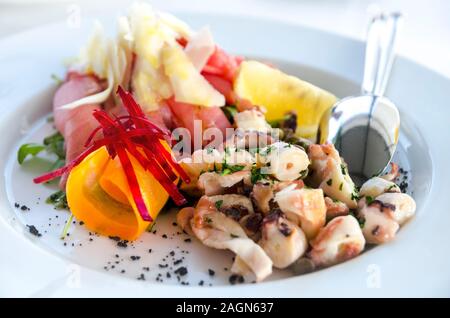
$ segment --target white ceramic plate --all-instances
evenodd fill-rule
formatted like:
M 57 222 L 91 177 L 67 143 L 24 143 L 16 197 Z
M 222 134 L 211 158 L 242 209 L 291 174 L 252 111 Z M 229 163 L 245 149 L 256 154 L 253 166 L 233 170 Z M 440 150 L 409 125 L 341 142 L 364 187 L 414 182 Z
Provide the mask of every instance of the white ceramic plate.
M 396 60 L 387 94 L 399 107 L 402 118 L 401 138 L 397 159 L 409 172 L 410 190 L 418 205 L 416 217 L 402 228 L 395 242 L 377 247 L 346 263 L 303 276 L 289 277 L 287 272 L 276 272 L 268 282 L 230 286 L 227 282 L 232 255 L 207 248 L 195 242 L 185 242 L 186 236 L 177 234 L 178 228 L 172 225 L 174 214 L 169 211 L 157 219 L 156 234 L 147 233 L 138 241 L 122 249 L 111 239 L 89 235 L 82 225 L 73 224 L 69 238 L 63 241 L 58 238 L 69 213 L 54 210 L 43 201 L 56 188 L 33 184 L 31 179 L 42 169 L 43 162 L 31 161 L 19 167 L 16 161 L 17 146 L 26 141 L 40 142 L 52 129 L 45 119 L 51 108 L 51 100 L 55 87 L 50 74 L 64 75 L 63 59 L 75 55 L 88 36 L 91 24 L 85 23 L 81 29 L 69 29 L 63 24 L 50 25 L 3 40 L 0 44 L 0 150 L 2 155 L 0 167 L 5 179 L 0 186 L 0 296 L 70 296 L 233 297 L 382 296 L 450 296 L 450 258 L 448 254 L 450 217 L 447 208 L 450 153 L 448 145 L 450 111 L 448 107 L 450 80 L 432 72 L 413 62 L 402 58 Z M 340 97 L 357 93 L 362 74 L 364 43 L 319 31 L 272 21 L 226 16 L 176 13 L 195 28 L 209 24 L 218 43 L 231 52 L 272 61 L 286 71 L 331 91 Z M 187 266 L 189 273 L 180 279 L 190 286 L 181 285 L 172 272 L 180 266 Z M 35 225 L 43 236 L 37 237 L 28 233 L 27 224 Z M 14 207 L 15 202 L 27 205 L 32 211 L 25 212 Z M 113 30 L 114 19 L 100 19 Z M 160 269 L 164 257 L 169 267 Z M 212 278 L 207 272 L 210 268 L 216 272 Z M 140 256 L 140 260 L 132 261 L 130 256 Z M 142 272 L 146 281 L 137 281 Z M 174 266 L 173 261 L 182 258 L 182 262 Z M 159 272 L 163 282 L 156 282 Z M 171 278 L 166 277 L 166 271 L 171 271 Z M 175 254 L 166 256 L 173 250 Z

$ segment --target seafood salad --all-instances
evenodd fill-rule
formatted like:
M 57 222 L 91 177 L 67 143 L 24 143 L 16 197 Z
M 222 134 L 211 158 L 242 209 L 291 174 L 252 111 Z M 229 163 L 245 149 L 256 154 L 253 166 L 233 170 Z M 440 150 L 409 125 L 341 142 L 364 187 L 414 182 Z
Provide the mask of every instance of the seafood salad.
M 152 228 L 159 213 L 170 205 L 179 206 L 174 221 L 183 231 L 209 248 L 232 251 L 235 255 L 231 272 L 249 282 L 260 282 L 269 277 L 274 268 L 288 270 L 297 275 L 334 265 L 356 257 L 368 247 L 392 241 L 401 226 L 415 215 L 415 200 L 396 184 L 401 169 L 393 162 L 389 173 L 372 177 L 358 188 L 353 181 L 347 165 L 333 145 L 316 143 L 320 117 L 338 100 L 333 94 L 305 81 L 285 73 L 266 61 L 257 61 L 230 54 L 215 43 L 211 31 L 206 27 L 195 31 L 174 16 L 154 10 L 149 4 L 135 3 L 127 15 L 118 17 L 116 37 L 110 39 L 99 22 L 95 24 L 93 33 L 77 57 L 72 60 L 54 95 L 52 117 L 56 131 L 41 144 L 23 144 L 17 153 L 20 164 L 45 150 L 57 158 L 51 171 L 35 177 L 35 184 L 57 179 L 61 190 L 48 199 L 66 209 L 91 232 L 132 242 Z

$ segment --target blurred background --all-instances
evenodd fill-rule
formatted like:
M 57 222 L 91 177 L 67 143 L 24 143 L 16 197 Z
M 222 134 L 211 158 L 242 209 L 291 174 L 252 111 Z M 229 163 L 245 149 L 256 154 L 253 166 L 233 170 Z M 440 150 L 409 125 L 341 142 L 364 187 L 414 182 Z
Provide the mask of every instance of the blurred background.
M 222 14 L 231 14 L 257 16 L 305 25 L 364 40 L 365 30 L 369 17 L 380 10 L 397 10 L 405 14 L 405 21 L 399 41 L 399 54 L 418 61 L 440 73 L 450 76 L 450 1 L 446 0 L 187 0 L 150 0 L 151 4 L 158 9 L 172 11 L 199 11 L 216 12 Z M 83 23 L 83 17 L 101 15 L 110 12 L 114 14 L 125 10 L 133 0 L 0 0 L 0 39 L 44 24 L 66 20 L 75 16 L 80 18 L 75 23 Z

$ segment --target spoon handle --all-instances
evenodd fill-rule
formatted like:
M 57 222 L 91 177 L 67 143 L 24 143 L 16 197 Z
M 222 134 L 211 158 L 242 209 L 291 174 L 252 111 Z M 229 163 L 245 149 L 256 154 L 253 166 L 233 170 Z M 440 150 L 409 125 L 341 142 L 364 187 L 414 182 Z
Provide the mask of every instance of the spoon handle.
M 391 13 L 389 14 L 381 14 L 374 17 L 369 26 L 366 45 L 365 62 L 364 74 L 362 86 L 362 93 L 379 96 L 383 96 L 391 70 L 395 54 L 395 46 L 399 23 L 402 17 L 401 13 Z

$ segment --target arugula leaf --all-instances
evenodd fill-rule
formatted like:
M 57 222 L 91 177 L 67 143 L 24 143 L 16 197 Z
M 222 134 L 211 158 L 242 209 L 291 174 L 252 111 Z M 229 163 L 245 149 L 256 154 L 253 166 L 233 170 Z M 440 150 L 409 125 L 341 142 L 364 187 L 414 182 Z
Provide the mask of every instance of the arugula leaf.
M 68 209 L 68 205 L 67 201 L 66 192 L 60 190 L 52 194 L 46 199 L 46 203 L 54 205 L 55 209 L 59 210 L 64 209 Z
M 22 164 L 27 156 L 30 155 L 35 156 L 46 148 L 45 146 L 35 143 L 26 143 L 28 144 L 24 144 L 19 148 L 18 153 L 18 160 L 19 164 Z
M 54 154 L 59 158 L 53 163 L 52 170 L 63 166 L 65 158 L 64 139 L 62 135 L 58 132 L 57 132 L 43 139 L 43 144 L 34 143 L 30 143 L 24 144 L 19 148 L 18 153 L 18 160 L 19 164 L 22 164 L 26 158 L 26 157 L 30 155 L 35 156 L 44 150 L 51 154 Z
M 64 159 L 65 157 L 64 144 L 64 139 L 62 135 L 58 132 L 55 133 L 45 138 L 43 142 L 45 146 L 48 146 L 46 148 L 49 153 L 53 153 L 57 155 L 59 159 Z
M 57 85 L 59 85 L 63 83 L 64 82 L 63 79 L 62 79 L 58 76 L 55 74 L 51 74 L 51 79 L 54 80 Z
M 50 171 L 52 171 L 60 168 L 64 166 L 65 164 L 65 160 L 63 159 L 57 159 L 52 165 L 49 170 Z

